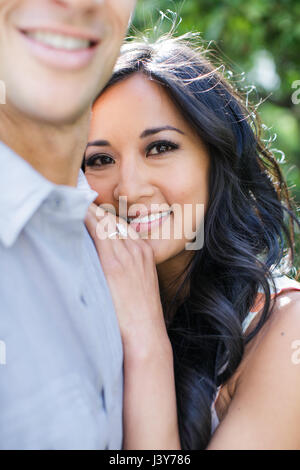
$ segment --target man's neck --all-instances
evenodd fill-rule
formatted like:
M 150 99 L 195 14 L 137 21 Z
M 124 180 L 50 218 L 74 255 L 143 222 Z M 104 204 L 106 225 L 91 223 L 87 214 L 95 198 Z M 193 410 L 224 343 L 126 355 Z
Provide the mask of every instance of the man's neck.
M 0 110 L 0 140 L 31 165 L 36 170 L 47 179 L 56 184 L 72 186 L 77 186 L 78 174 L 81 164 L 88 136 L 90 113 L 89 111 L 77 121 L 67 125 L 54 125 L 46 123 L 40 123 L 12 112 L 4 111 Z

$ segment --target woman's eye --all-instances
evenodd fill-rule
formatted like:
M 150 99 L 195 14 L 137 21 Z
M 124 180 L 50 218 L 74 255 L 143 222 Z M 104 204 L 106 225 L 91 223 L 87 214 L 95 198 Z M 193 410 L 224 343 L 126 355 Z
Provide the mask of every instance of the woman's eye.
M 114 163 L 115 163 L 113 159 L 110 156 L 101 154 L 97 154 L 91 156 L 86 159 L 86 167 L 99 167 Z
M 157 142 L 150 145 L 147 150 L 147 155 L 157 155 L 174 150 L 179 148 L 177 144 L 172 143 L 170 142 L 164 141 L 162 142 Z

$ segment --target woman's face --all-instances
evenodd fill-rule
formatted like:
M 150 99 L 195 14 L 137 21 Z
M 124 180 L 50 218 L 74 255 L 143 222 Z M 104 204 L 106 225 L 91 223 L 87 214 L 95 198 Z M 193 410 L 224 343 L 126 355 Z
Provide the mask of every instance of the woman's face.
M 128 217 L 132 227 L 153 247 L 156 265 L 190 252 L 186 249 L 186 244 L 195 240 L 196 231 L 203 227 L 203 219 L 208 201 L 209 157 L 207 150 L 202 141 L 184 119 L 162 86 L 150 80 L 143 74 L 137 73 L 107 89 L 94 104 L 89 137 L 89 143 L 85 154 L 86 176 L 90 185 L 99 195 L 95 202 L 102 205 L 111 204 L 118 215 Z M 199 239 L 193 246 L 200 249 L 202 245 Z M 149 220 L 146 215 L 153 215 L 154 220 Z M 124 205 L 119 205 L 120 197 Z

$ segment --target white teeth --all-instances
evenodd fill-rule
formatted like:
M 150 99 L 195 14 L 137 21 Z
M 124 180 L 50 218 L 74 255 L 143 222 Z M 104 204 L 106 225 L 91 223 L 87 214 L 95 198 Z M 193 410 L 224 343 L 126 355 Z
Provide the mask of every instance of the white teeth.
M 130 221 L 130 223 L 148 223 L 166 216 L 167 215 L 171 213 L 171 211 L 167 211 L 165 212 L 164 212 L 156 214 L 151 214 L 150 216 L 146 216 L 142 218 L 136 218 Z
M 57 49 L 73 50 L 84 49 L 88 48 L 90 45 L 90 41 L 85 39 L 78 38 L 47 32 L 38 31 L 34 32 L 27 33 L 28 36 L 39 42 L 50 46 Z

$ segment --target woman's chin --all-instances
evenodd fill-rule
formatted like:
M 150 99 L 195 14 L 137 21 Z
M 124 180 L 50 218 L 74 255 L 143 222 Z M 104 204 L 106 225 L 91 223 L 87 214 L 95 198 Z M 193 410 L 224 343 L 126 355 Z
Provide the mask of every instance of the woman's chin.
M 155 264 L 157 265 L 162 263 L 174 257 L 180 250 L 176 250 L 176 247 L 172 247 L 172 240 L 163 240 L 155 239 L 157 240 L 149 239 L 145 239 L 146 242 L 152 247 L 154 255 Z

